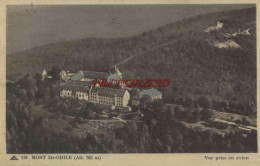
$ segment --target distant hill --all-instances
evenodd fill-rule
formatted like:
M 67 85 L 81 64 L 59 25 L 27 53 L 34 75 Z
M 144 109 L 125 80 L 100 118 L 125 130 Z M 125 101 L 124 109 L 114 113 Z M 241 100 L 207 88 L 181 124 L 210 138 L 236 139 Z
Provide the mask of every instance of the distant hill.
M 52 66 L 58 66 L 63 69 L 67 69 L 72 71 L 76 71 L 80 69 L 100 71 L 108 71 L 112 65 L 132 56 L 137 54 L 139 55 L 124 63 L 120 64 L 119 68 L 125 72 L 124 77 L 145 78 L 170 78 L 172 83 L 170 89 L 162 90 L 169 95 L 176 97 L 189 94 L 198 95 L 204 94 L 231 100 L 247 100 L 256 102 L 256 8 L 250 8 L 225 12 L 202 15 L 182 20 L 142 34 L 134 37 L 115 39 L 97 39 L 91 38 L 74 41 L 52 44 L 39 47 L 13 54 L 7 56 L 7 79 L 12 80 L 16 80 L 24 75 L 28 73 L 42 72 L 43 69 L 50 70 Z M 229 40 L 223 37 L 223 33 L 232 33 L 239 30 L 250 28 L 250 36 L 241 36 L 232 39 L 242 47 L 238 49 L 219 49 L 214 47 L 211 43 Z M 223 29 L 217 32 L 206 33 L 202 30 L 210 26 L 215 26 L 217 21 L 223 21 L 224 25 Z

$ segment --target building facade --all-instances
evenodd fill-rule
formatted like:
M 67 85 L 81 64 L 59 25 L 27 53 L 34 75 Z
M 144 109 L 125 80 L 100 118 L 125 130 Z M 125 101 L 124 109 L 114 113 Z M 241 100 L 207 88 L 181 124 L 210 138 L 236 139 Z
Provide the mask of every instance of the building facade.
M 60 86 L 61 90 L 60 91 L 60 96 L 64 98 L 69 98 L 89 101 L 89 102 L 101 104 L 105 105 L 116 106 L 126 107 L 128 105 L 130 98 L 130 93 L 126 90 L 122 89 L 106 88 L 96 87 L 92 87 L 92 83 L 91 82 L 73 81 L 68 81 L 67 83 L 62 86 Z
M 73 98 L 81 100 L 85 100 L 89 102 L 118 107 L 127 107 L 129 103 L 130 98 L 130 94 L 127 89 L 117 88 L 111 88 L 107 87 L 105 88 L 101 88 L 99 84 L 96 84 L 94 88 L 93 85 L 93 80 L 98 79 L 96 80 L 107 79 L 107 81 L 109 81 L 113 80 L 117 81 L 122 79 L 122 74 L 116 66 L 115 65 L 115 69 L 114 74 L 104 72 L 86 71 L 81 70 L 78 72 L 74 74 L 69 75 L 69 71 L 64 71 L 64 70 L 60 72 L 60 76 L 61 80 L 60 85 L 60 96 L 64 98 Z M 122 83 L 119 84 L 122 85 Z
M 107 105 L 120 106 L 125 107 L 128 105 L 130 98 L 130 93 L 126 90 L 120 89 L 106 88 L 92 87 L 89 93 L 90 98 L 90 102 L 102 104 Z
M 151 89 L 144 90 L 140 92 L 134 96 L 132 98 L 132 105 L 134 106 L 138 106 L 140 103 L 141 98 L 146 95 L 147 97 L 148 95 L 151 99 L 151 101 L 158 100 L 158 99 L 162 99 L 162 93 L 156 89 L 154 88 L 149 88 Z
M 91 86 L 92 85 L 88 83 L 84 83 L 79 81 L 69 81 L 64 84 L 65 85 L 60 86 L 61 90 L 60 91 L 60 96 L 64 98 L 75 98 L 80 100 L 84 100 L 88 101 L 89 99 L 89 92 Z

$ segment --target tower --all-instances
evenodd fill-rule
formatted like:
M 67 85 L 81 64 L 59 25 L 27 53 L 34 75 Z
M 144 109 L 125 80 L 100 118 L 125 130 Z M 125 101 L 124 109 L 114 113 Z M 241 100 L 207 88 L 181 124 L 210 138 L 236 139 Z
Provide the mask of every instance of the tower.
M 115 71 L 118 76 L 122 78 L 122 74 L 116 66 L 115 64 Z

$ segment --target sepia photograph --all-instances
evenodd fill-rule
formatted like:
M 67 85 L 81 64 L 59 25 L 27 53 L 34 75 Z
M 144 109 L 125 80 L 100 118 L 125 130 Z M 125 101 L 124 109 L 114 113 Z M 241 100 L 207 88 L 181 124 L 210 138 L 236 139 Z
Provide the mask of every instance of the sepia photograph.
M 121 4 L 51 5 L 39 5 L 31 3 L 24 5 L 6 5 L 6 14 L 6 129 L 6 154 L 123 154 L 172 153 L 258 153 L 257 128 L 257 55 L 256 4 Z

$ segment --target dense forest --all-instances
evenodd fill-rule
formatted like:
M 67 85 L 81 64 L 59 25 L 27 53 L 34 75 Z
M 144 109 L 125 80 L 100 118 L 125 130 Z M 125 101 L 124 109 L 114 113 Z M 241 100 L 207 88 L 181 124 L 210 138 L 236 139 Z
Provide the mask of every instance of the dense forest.
M 74 131 L 79 130 L 79 126 L 94 119 L 99 119 L 98 114 L 105 110 L 90 103 L 77 100 L 67 100 L 59 98 L 58 87 L 59 80 L 48 80 L 42 81 L 39 73 L 32 76 L 28 75 L 14 83 L 7 83 L 7 110 L 6 114 L 7 122 L 7 130 L 6 134 L 7 146 L 7 153 L 199 153 L 212 152 L 216 153 L 231 152 L 257 152 L 257 134 L 255 130 L 248 133 L 240 130 L 234 130 L 224 135 L 219 134 L 211 130 L 203 130 L 198 127 L 194 129 L 187 127 L 180 122 L 185 121 L 192 123 L 203 121 L 209 125 L 221 129 L 227 128 L 226 124 L 211 123 L 211 114 L 208 108 L 213 104 L 207 97 L 201 96 L 197 102 L 203 110 L 191 105 L 192 101 L 185 101 L 184 108 L 179 106 L 173 107 L 165 107 L 164 101 L 159 100 L 152 102 L 147 98 L 142 97 L 140 111 L 144 116 L 131 116 L 126 124 L 120 123 L 117 128 L 108 127 L 105 131 L 103 126 L 98 128 L 99 133 L 91 132 L 83 135 L 79 135 Z M 66 114 L 76 118 L 73 120 L 68 120 Z M 241 122 L 247 124 L 246 119 Z M 134 112 L 139 110 L 133 107 Z M 144 105 L 152 105 L 149 107 L 144 107 Z M 92 130 L 93 126 L 88 127 Z M 51 73 L 55 76 L 55 72 Z

